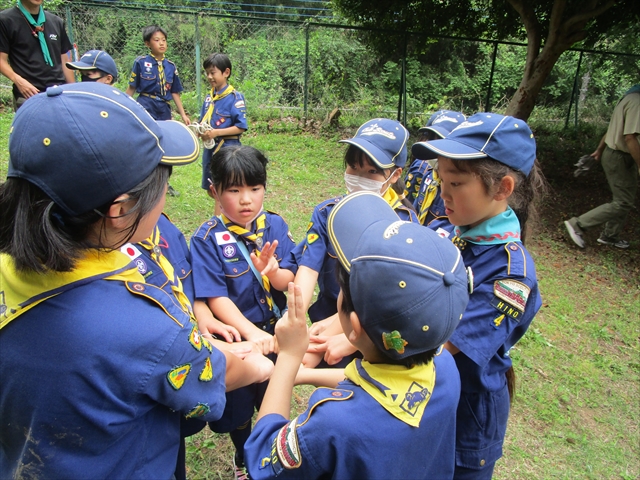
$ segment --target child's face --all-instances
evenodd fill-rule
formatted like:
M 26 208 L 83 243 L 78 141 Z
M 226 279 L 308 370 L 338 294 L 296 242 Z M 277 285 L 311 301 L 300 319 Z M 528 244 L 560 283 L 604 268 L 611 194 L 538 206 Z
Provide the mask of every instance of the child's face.
M 210 84 L 212 88 L 217 90 L 227 85 L 227 80 L 230 74 L 230 72 L 228 68 L 221 72 L 217 67 L 213 66 L 205 69 L 206 77 Z
M 167 49 L 167 43 L 165 35 L 160 32 L 155 32 L 152 36 L 149 41 L 145 42 L 146 45 L 154 56 L 163 56 Z
M 220 193 L 213 189 L 214 196 L 220 207 L 223 214 L 233 222 L 239 225 L 244 226 L 253 221 L 259 214 L 262 210 L 265 192 L 265 187 L 262 185 L 249 186 L 248 185 L 230 187 Z
M 438 157 L 437 171 L 441 179 L 441 197 L 444 201 L 446 214 L 453 225 L 474 227 L 484 221 L 497 215 L 506 209 L 506 200 L 496 200 L 495 196 L 486 192 L 484 184 L 478 176 L 471 173 L 458 170 L 450 159 L 443 157 Z
M 368 156 L 361 151 L 353 167 L 348 164 L 344 174 L 357 176 L 371 181 L 379 182 L 381 188 L 375 193 L 383 194 L 391 183 L 396 182 L 400 175 L 401 169 L 396 169 L 396 171 L 386 170 L 382 170 L 378 168 L 370 161 Z

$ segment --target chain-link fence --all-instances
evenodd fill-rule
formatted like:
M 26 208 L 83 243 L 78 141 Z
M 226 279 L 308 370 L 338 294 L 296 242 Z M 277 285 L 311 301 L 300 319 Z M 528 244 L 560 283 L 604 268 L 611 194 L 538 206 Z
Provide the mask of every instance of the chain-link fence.
M 195 116 L 209 87 L 203 75 L 202 62 L 212 52 L 225 52 L 231 58 L 234 68 L 229 82 L 245 94 L 251 118 L 269 118 L 281 116 L 322 120 L 336 107 L 340 108 L 343 123 L 358 124 L 361 120 L 378 116 L 397 117 L 409 126 L 423 125 L 430 113 L 440 108 L 448 108 L 469 113 L 485 110 L 503 111 L 522 78 L 526 49 L 524 44 L 448 38 L 429 36 L 428 47 L 418 54 L 411 48 L 418 35 L 401 32 L 388 32 L 388 43 L 397 45 L 398 57 L 383 60 L 363 42 L 366 30 L 336 25 L 307 22 L 269 20 L 192 11 L 134 7 L 123 4 L 101 5 L 82 2 L 69 2 L 53 12 L 65 19 L 69 36 L 76 45 L 78 55 L 89 49 L 104 49 L 116 60 L 120 74 L 117 86 L 125 90 L 133 60 L 147 51 L 141 36 L 142 28 L 153 23 L 162 26 L 168 33 L 167 58 L 176 63 L 184 87 L 183 102 L 188 113 Z M 640 69 L 640 55 L 615 55 L 599 52 L 567 51 L 558 61 L 538 99 L 547 117 L 556 122 L 587 120 L 596 117 L 600 121 L 608 119 L 612 104 L 630 84 L 636 83 Z M 2 76 L 0 93 L 4 102 L 10 102 L 9 81 Z

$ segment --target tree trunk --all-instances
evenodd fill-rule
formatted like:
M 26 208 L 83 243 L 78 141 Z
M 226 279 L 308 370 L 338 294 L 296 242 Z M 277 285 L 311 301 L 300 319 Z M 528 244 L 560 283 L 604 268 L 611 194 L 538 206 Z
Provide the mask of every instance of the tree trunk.
M 535 106 L 535 101 L 547 78 L 561 54 L 570 47 L 544 45 L 545 46 L 539 55 L 531 60 L 532 64 L 525 67 L 525 73 L 519 87 L 509 103 L 505 113 L 515 117 L 527 121 Z

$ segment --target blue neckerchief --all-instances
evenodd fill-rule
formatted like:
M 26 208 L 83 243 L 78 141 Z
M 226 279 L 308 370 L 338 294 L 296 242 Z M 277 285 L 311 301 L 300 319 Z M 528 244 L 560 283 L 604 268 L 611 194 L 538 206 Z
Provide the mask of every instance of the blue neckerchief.
M 509 206 L 504 212 L 491 218 L 472 228 L 464 226 L 455 228 L 456 235 L 462 239 L 469 242 L 488 245 L 495 244 L 505 244 L 514 241 L 521 241 L 521 230 L 519 221 L 514 211 Z
M 627 91 L 626 91 L 623 97 L 629 94 L 634 93 L 640 93 L 640 84 L 637 84 L 633 86 Z

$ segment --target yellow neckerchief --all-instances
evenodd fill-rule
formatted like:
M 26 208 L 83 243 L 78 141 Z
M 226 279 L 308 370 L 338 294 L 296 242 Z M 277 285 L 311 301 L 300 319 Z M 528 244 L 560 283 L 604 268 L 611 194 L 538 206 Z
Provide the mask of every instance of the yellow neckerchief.
M 440 180 L 436 170 L 434 168 L 431 183 L 427 186 L 422 204 L 421 204 L 419 209 L 418 216 L 420 223 L 424 225 L 424 222 L 430 208 L 436 196 L 440 182 Z M 424 178 L 422 181 L 424 182 Z
M 207 110 L 200 123 L 206 123 L 211 124 L 211 120 L 214 110 L 215 102 L 229 95 L 234 91 L 234 87 L 227 83 L 227 88 L 221 93 L 215 93 L 213 87 L 210 91 L 211 101 Z
M 162 252 L 159 245 L 161 238 L 159 227 L 156 225 L 150 237 L 140 242 L 139 245 L 149 251 L 152 259 L 162 270 L 170 283 L 173 294 L 182 307 L 183 311 L 189 315 L 193 321 L 195 320 L 191 303 L 187 296 L 185 295 L 180 278 L 175 274 L 175 270 L 170 262 Z
M 382 197 L 394 210 L 403 205 L 401 199 L 392 187 L 389 187 Z
M 164 57 L 160 59 L 156 58 L 154 55 L 150 54 L 150 56 L 156 60 L 157 64 L 161 95 L 162 97 L 166 96 L 166 80 L 163 63 Z
M 377 401 L 380 405 L 397 418 L 411 426 L 418 427 L 422 418 L 426 406 L 431 397 L 435 383 L 436 374 L 433 360 L 427 364 L 409 368 L 400 365 L 382 364 L 372 364 L 364 360 L 356 359 L 345 368 L 345 377 L 362 388 Z
M 0 254 L 0 311 L 0 329 L 23 313 L 42 302 L 54 296 L 76 287 L 101 279 L 138 282 L 144 283 L 144 279 L 137 269 L 136 265 L 125 255 L 118 251 L 108 251 L 88 250 L 83 258 L 78 261 L 75 268 L 70 272 L 49 272 L 42 274 L 31 271 L 27 272 L 17 271 L 13 260 L 8 254 Z
M 231 232 L 244 239 L 255 244 L 257 247 L 255 251 L 256 256 L 260 256 L 263 243 L 263 235 L 266 224 L 266 215 L 263 211 L 253 223 L 255 232 L 250 231 L 234 223 L 223 214 L 220 217 L 223 222 L 225 227 Z M 270 281 L 266 275 L 262 275 L 263 288 L 265 292 L 265 296 L 270 310 L 273 310 L 273 299 L 270 290 Z

